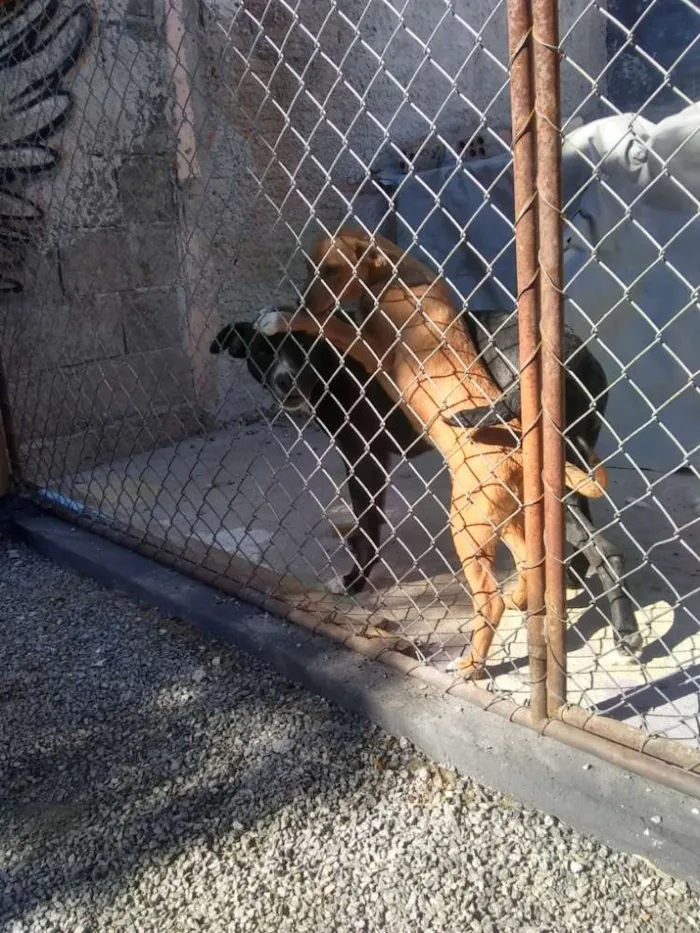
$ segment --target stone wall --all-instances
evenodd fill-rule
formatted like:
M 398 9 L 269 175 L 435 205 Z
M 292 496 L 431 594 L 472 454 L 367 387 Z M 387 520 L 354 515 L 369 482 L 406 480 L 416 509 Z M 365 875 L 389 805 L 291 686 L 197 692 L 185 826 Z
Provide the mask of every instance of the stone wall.
M 62 4 L 43 35 L 56 35 L 57 57 L 66 51 L 64 22 L 73 23 L 76 9 L 87 11 L 89 28 L 75 32 L 80 45 L 78 61 L 56 90 L 56 95 L 70 100 L 64 123 L 48 136 L 47 143 L 58 155 L 56 166 L 38 176 L 14 181 L 14 189 L 38 214 L 16 263 L 17 292 L 4 296 L 0 324 L 3 358 L 13 412 L 13 429 L 22 455 L 24 477 L 37 483 L 101 461 L 176 440 L 199 429 L 189 364 L 183 344 L 183 301 L 179 279 L 181 245 L 177 195 L 174 173 L 175 140 L 166 120 L 161 10 L 150 0 L 108 1 L 95 9 Z

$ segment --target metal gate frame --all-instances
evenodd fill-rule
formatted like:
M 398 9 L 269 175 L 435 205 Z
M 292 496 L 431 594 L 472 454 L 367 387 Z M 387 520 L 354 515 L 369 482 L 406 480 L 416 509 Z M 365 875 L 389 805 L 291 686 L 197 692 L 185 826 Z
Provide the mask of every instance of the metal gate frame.
M 329 607 L 328 601 L 276 573 L 202 544 L 190 543 L 183 551 L 163 537 L 110 527 L 104 519 L 86 508 L 75 510 L 34 490 L 28 494 L 63 518 L 344 645 L 462 700 L 700 799 L 700 752 L 566 703 L 566 605 L 564 579 L 563 335 L 564 331 L 561 208 L 561 159 L 558 0 L 508 0 L 508 19 L 514 163 L 516 248 L 522 379 L 521 385 L 524 462 L 524 505 L 528 562 L 528 648 L 531 677 L 531 705 L 530 709 L 422 664 L 402 651 L 399 644 L 387 645 L 386 633 Z M 10 421 L 0 377 L 0 495 L 10 487 L 12 446 Z M 172 8 L 181 12 L 181 3 L 172 0 Z
M 558 5 L 556 0 L 510 0 L 508 5 L 513 135 L 516 248 L 522 396 L 525 524 L 528 567 L 528 631 L 533 721 L 541 723 L 566 703 L 566 604 L 564 574 L 565 548 L 563 498 L 565 493 L 564 470 L 563 270 L 561 228 L 561 157 Z
M 630 768 L 631 758 L 623 750 L 635 750 L 649 757 L 647 773 L 653 779 L 672 784 L 697 797 L 700 793 L 700 754 L 653 736 L 645 737 L 628 725 L 601 717 L 566 702 L 566 595 L 565 591 L 564 472 L 564 281 L 563 276 L 560 75 L 558 0 L 507 0 L 513 145 L 517 283 L 520 345 L 524 475 L 524 510 L 528 566 L 528 646 L 531 680 L 531 726 L 552 734 L 548 721 L 582 730 L 576 742 L 572 733 L 557 737 L 598 754 L 596 737 L 619 745 L 612 759 Z M 686 773 L 672 773 L 671 768 L 681 768 Z M 636 759 L 634 771 L 643 759 Z

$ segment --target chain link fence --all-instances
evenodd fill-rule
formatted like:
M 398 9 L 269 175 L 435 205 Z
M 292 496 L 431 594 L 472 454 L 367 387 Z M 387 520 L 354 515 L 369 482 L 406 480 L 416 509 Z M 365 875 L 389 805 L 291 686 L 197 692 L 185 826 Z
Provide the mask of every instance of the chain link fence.
M 529 283 L 516 275 L 513 148 L 511 68 L 524 46 L 508 35 L 509 4 L 474 0 L 110 0 L 99 4 L 16 0 L 0 10 L 2 308 L 0 326 L 6 432 L 16 483 L 45 506 L 384 661 L 452 689 L 462 681 L 475 625 L 471 593 L 455 548 L 454 463 L 386 379 L 387 361 L 373 371 L 320 334 L 263 335 L 256 327 L 261 308 L 295 309 L 326 274 L 313 245 L 350 225 L 369 239 L 379 235 L 420 261 L 448 289 L 455 319 L 506 401 L 516 401 L 522 342 L 516 310 Z M 569 492 L 565 498 L 567 631 L 564 721 L 694 770 L 700 730 L 700 557 L 698 553 L 698 273 L 694 253 L 700 184 L 693 157 L 698 144 L 699 7 L 689 0 L 559 2 L 564 264 L 564 434 L 570 464 L 594 449 L 608 472 L 607 488 L 591 505 Z M 479 682 L 467 692 L 480 705 L 528 708 L 533 680 L 518 572 L 502 547 L 493 570 L 507 603 Z M 487 557 L 524 502 L 521 470 L 507 489 L 516 505 L 489 529 Z M 502 469 L 489 451 L 486 484 Z

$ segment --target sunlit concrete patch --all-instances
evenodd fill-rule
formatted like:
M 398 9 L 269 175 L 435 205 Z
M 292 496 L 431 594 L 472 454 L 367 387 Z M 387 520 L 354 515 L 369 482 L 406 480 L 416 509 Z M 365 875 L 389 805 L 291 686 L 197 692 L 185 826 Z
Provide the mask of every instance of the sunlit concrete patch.
M 324 434 L 280 421 L 273 430 L 264 424 L 247 424 L 207 439 L 194 439 L 65 479 L 57 490 L 140 532 L 165 536 L 171 548 L 184 548 L 193 541 L 291 577 L 322 596 L 327 585 L 351 568 L 345 539 L 354 526 L 341 460 Z M 612 470 L 608 503 L 593 502 L 595 525 L 624 548 L 628 573 L 627 582 L 645 644 L 639 660 L 618 654 L 607 619 L 609 608 L 596 580 L 587 580 L 583 588 L 569 591 L 568 694 L 569 701 L 687 743 L 700 743 L 698 700 L 700 677 L 700 497 L 695 479 L 688 476 L 659 477 L 630 470 Z M 352 597 L 328 594 L 332 606 L 383 631 L 398 633 L 413 645 L 418 661 L 446 670 L 468 650 L 472 602 L 453 548 L 448 524 L 449 478 L 438 456 L 430 453 L 415 461 L 396 463 L 385 505 L 386 522 L 380 560 L 364 593 Z M 526 627 L 521 612 L 508 610 L 497 630 L 482 687 L 507 694 L 520 703 L 528 702 L 529 686 Z M 512 562 L 505 548 L 499 550 L 496 569 L 505 591 L 515 582 Z
M 268 563 L 265 558 L 268 549 L 272 538 L 272 534 L 262 529 L 239 527 L 228 530 L 219 531 L 214 534 L 202 531 L 197 532 L 199 539 L 205 543 L 209 544 L 233 554 L 238 554 L 254 563 Z

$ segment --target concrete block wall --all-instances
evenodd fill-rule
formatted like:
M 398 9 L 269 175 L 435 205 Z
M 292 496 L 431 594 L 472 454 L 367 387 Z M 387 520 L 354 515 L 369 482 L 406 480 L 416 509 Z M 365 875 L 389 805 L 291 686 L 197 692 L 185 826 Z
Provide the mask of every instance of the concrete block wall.
M 202 428 L 193 393 L 191 366 L 183 344 L 184 310 L 181 276 L 181 234 L 175 174 L 175 140 L 168 123 L 161 8 L 152 0 L 101 0 L 91 12 L 91 32 L 84 35 L 79 61 L 62 82 L 61 92 L 73 100 L 64 125 L 47 142 L 61 153 L 55 169 L 25 183 L 22 194 L 42 212 L 43 220 L 32 231 L 20 271 L 24 290 L 3 300 L 0 322 L 3 358 L 25 478 L 40 484 L 91 465 L 177 440 Z M 62 5 L 50 25 L 58 31 L 68 8 Z

